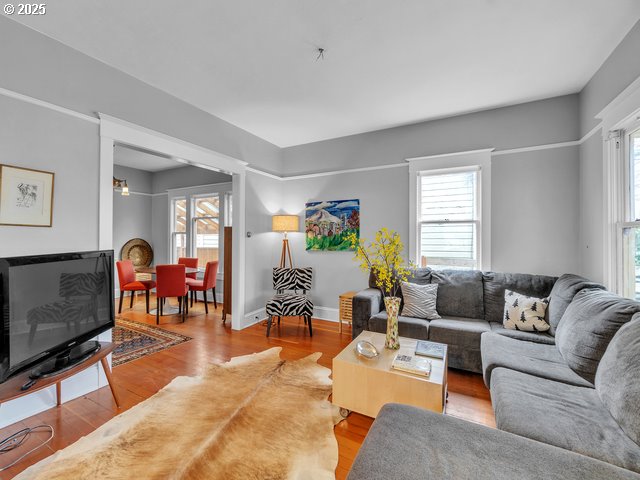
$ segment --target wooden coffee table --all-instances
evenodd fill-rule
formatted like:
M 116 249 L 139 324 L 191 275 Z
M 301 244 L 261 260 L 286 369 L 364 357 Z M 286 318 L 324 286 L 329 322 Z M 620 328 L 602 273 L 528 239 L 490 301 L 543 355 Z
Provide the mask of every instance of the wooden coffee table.
M 411 405 L 441 413 L 445 410 L 447 390 L 447 353 L 444 359 L 430 359 L 432 363 L 432 370 L 429 377 L 405 373 L 391 368 L 391 364 L 397 353 L 415 355 L 416 339 L 400 337 L 400 350 L 389 350 L 384 348 L 385 334 L 364 331 L 355 339 L 337 356 L 333 360 L 333 386 L 332 403 L 348 411 L 354 411 L 375 418 L 383 405 L 387 403 L 398 403 Z M 380 354 L 371 360 L 356 354 L 355 345 L 362 340 L 367 340 L 377 348 Z

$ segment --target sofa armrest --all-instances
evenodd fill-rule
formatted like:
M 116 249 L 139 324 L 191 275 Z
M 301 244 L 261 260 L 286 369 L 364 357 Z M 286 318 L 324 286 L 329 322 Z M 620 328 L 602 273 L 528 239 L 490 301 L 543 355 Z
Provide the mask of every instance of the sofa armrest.
M 353 297 L 352 310 L 352 338 L 356 338 L 363 330 L 367 329 L 369 319 L 374 315 L 380 312 L 382 308 L 383 300 L 381 291 L 375 288 L 369 288 L 360 292 Z

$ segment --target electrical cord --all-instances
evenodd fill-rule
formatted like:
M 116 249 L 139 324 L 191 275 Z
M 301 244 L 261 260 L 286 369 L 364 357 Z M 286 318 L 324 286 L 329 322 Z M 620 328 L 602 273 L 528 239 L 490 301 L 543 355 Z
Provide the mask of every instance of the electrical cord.
M 11 463 L 0 468 L 0 472 L 7 470 L 15 465 L 27 456 L 39 449 L 51 441 L 54 437 L 55 433 L 53 427 L 47 424 L 42 424 L 29 428 L 25 428 L 11 435 L 0 441 L 0 455 L 7 453 L 23 445 L 31 434 L 32 433 L 37 430 L 44 429 L 48 429 L 51 435 L 46 440 L 27 452 Z

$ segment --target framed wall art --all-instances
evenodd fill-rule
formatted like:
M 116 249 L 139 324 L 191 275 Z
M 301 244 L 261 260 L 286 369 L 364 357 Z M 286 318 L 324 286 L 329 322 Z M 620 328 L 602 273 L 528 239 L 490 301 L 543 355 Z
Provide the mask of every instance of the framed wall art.
M 0 225 L 52 227 L 54 179 L 54 173 L 8 165 L 0 165 Z
M 305 215 L 306 250 L 311 251 L 351 251 L 354 249 L 346 237 L 354 232 L 359 238 L 360 224 L 360 206 L 358 198 L 349 200 L 343 200 L 312 202 L 306 204 Z

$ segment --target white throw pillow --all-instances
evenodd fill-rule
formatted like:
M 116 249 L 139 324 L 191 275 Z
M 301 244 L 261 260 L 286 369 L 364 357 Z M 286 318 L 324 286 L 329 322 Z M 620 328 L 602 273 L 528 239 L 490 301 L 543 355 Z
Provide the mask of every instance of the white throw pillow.
M 436 310 L 437 292 L 438 284 L 430 284 L 422 285 L 406 282 L 402 282 L 401 286 L 404 302 L 404 304 L 401 315 L 405 316 L 432 320 L 441 318 Z
M 545 332 L 549 330 L 550 326 L 545 320 L 545 313 L 549 302 L 547 298 L 542 299 L 523 295 L 513 291 L 505 290 L 505 302 L 503 326 L 508 329 L 535 332 Z

